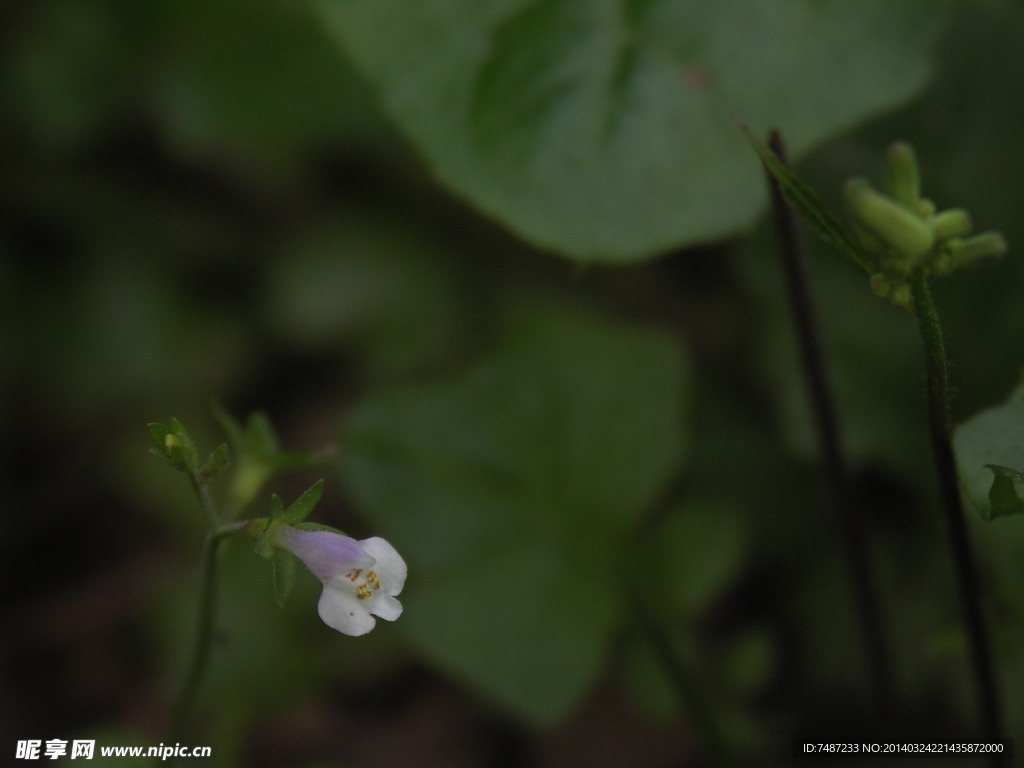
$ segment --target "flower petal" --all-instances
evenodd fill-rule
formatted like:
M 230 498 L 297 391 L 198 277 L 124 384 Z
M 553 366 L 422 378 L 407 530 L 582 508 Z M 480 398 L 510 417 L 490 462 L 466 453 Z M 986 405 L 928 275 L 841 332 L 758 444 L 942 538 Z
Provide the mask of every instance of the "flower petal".
M 369 608 L 372 613 L 381 618 L 390 621 L 394 621 L 402 614 L 403 610 L 401 602 L 394 597 L 386 594 L 378 594 L 373 601 Z
M 359 636 L 369 633 L 374 627 L 376 622 L 367 609 L 356 597 L 354 591 L 333 587 L 326 583 L 318 604 L 318 612 L 324 623 L 336 630 L 350 636 Z
M 346 536 L 328 531 L 305 531 L 286 526 L 278 526 L 272 530 L 277 541 L 272 542 L 277 546 L 281 546 L 295 554 L 320 581 L 327 583 L 341 578 L 352 569 L 367 569 L 373 565 L 373 556 L 365 551 L 358 541 Z
M 365 552 L 376 560 L 375 569 L 380 580 L 382 588 L 387 595 L 397 595 L 402 591 L 407 575 L 407 566 L 404 560 L 390 543 L 379 537 L 372 537 L 359 542 Z

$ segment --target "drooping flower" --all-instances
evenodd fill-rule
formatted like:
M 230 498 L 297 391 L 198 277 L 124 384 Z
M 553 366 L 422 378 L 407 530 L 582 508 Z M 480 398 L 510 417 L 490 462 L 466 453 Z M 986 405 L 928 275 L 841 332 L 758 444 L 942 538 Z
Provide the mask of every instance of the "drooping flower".
M 329 626 L 349 636 L 364 635 L 373 629 L 376 622 L 374 616 L 393 621 L 401 615 L 403 607 L 396 597 L 402 590 L 407 576 L 407 564 L 390 543 L 378 536 L 359 541 L 344 535 L 328 531 L 309 531 L 281 525 L 273 527 L 271 544 L 295 554 L 324 585 L 318 607 L 320 617 Z

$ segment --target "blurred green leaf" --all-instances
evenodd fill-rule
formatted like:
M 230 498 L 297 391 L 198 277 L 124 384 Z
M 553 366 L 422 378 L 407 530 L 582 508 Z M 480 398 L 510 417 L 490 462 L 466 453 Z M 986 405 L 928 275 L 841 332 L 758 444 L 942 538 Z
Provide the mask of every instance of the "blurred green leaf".
M 984 410 L 956 428 L 953 439 L 962 493 L 968 505 L 987 520 L 1024 510 L 1021 502 L 1023 483 L 1019 471 L 1010 468 L 1024 468 L 1024 384 L 1021 384 L 1003 405 Z
M 943 17 L 947 3 L 830 0 L 613 2 L 609 0 L 426 0 L 412 5 L 396 0 L 320 0 L 331 30 L 380 92 L 385 106 L 447 185 L 533 243 L 583 260 L 634 261 L 671 248 L 728 235 L 753 220 L 764 197 L 763 184 L 729 118 L 738 114 L 759 133 L 774 125 L 784 130 L 794 156 L 865 117 L 905 101 L 923 85 L 929 72 L 928 52 Z
M 332 213 L 328 224 L 308 227 L 295 241 L 287 245 L 282 257 L 266 275 L 267 310 L 276 333 L 298 349 L 336 349 L 340 343 L 355 350 L 370 379 L 393 378 L 437 364 L 457 343 L 466 303 L 459 289 L 461 277 L 450 258 L 403 220 L 384 218 L 379 210 L 368 208 L 339 214 Z
M 492 355 L 459 379 L 377 395 L 358 405 L 351 414 L 344 439 L 343 470 L 347 484 L 362 507 L 401 549 L 418 579 L 403 598 L 407 608 L 400 625 L 420 651 L 528 719 L 544 724 L 565 716 L 600 671 L 614 629 L 624 617 L 624 603 L 640 557 L 631 544 L 631 531 L 681 463 L 685 446 L 686 367 L 677 342 L 661 334 L 579 316 L 535 313 Z
M 989 494 L 990 508 L 989 520 L 1015 514 L 1024 513 L 1024 474 L 1018 471 L 1006 467 L 990 464 L 985 467 L 990 469 L 995 475 Z
M 183 153 L 228 164 L 248 176 L 288 177 L 313 148 L 333 146 L 339 139 L 386 135 L 372 102 L 348 64 L 332 50 L 332 45 L 307 4 L 275 0 L 212 0 L 196 5 L 183 6 L 174 0 L 161 0 L 154 8 L 163 38 L 160 59 L 156 62 L 150 94 L 172 144 Z
M 744 520 L 734 509 L 720 505 L 688 503 L 674 511 L 649 536 L 649 579 L 661 587 L 660 607 L 663 613 L 691 615 L 707 605 L 735 576 L 741 564 L 746 544 Z

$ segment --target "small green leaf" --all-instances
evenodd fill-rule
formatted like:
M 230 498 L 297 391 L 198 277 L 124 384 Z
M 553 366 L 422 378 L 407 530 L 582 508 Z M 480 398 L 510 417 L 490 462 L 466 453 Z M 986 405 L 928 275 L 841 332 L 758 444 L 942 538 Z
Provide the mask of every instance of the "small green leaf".
M 303 521 L 312 511 L 322 496 L 324 484 L 324 480 L 322 479 L 316 482 L 285 510 L 278 518 L 281 523 L 289 525 L 294 525 Z
M 297 559 L 289 552 L 279 549 L 274 552 L 273 563 L 274 587 L 277 604 L 283 608 L 295 585 Z
M 790 170 L 773 151 L 742 123 L 738 124 L 761 160 L 766 169 L 776 181 L 785 200 L 824 242 L 835 248 L 850 259 L 863 272 L 869 275 L 875 271 L 873 261 L 859 246 L 854 235 L 841 219 L 824 207 L 815 191 Z
M 229 450 L 227 444 L 221 443 L 210 455 L 199 471 L 200 482 L 207 484 L 224 470 L 229 465 Z
M 994 473 L 994 479 L 989 493 L 990 511 L 986 517 L 989 521 L 1001 517 L 1024 513 L 1024 474 L 1016 470 L 993 464 L 984 465 Z

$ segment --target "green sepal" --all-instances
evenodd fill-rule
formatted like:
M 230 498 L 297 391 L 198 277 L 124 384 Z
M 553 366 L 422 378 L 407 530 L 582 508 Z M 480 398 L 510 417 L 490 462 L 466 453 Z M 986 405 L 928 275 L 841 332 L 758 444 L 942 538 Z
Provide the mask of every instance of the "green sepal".
M 228 466 L 230 459 L 229 449 L 227 443 L 222 443 L 211 453 L 204 464 L 199 470 L 199 479 L 201 483 L 208 484 Z
M 276 548 L 269 542 L 269 535 L 276 525 L 284 512 L 284 507 L 280 498 L 275 494 L 271 497 L 270 512 L 263 533 L 257 541 L 255 549 L 256 554 L 265 559 L 271 559 L 274 555 Z
M 284 508 L 283 503 L 277 494 L 273 494 L 271 500 L 269 519 L 271 524 L 280 519 L 284 513 Z
M 993 472 L 994 478 L 989 494 L 990 507 L 983 515 L 987 521 L 1016 514 L 1024 513 L 1024 474 L 1016 470 L 1004 466 L 986 463 L 985 467 Z
M 322 496 L 324 484 L 324 480 L 320 479 L 302 494 L 277 518 L 282 524 L 294 525 L 303 521 L 312 511 Z
M 257 555 L 263 559 L 269 560 L 273 557 L 276 550 L 268 541 L 268 537 L 265 535 L 258 539 L 254 550 Z
M 873 259 L 860 248 L 853 233 L 837 216 L 826 209 L 813 189 L 792 172 L 770 148 L 753 134 L 742 122 L 738 124 L 761 160 L 766 169 L 776 181 L 785 200 L 822 240 L 838 250 L 847 257 L 863 272 L 869 276 L 878 270 Z
M 297 564 L 297 558 L 289 552 L 279 549 L 274 552 L 273 561 L 273 576 L 275 595 L 278 606 L 283 608 L 294 587 Z

